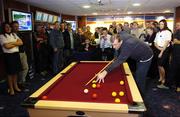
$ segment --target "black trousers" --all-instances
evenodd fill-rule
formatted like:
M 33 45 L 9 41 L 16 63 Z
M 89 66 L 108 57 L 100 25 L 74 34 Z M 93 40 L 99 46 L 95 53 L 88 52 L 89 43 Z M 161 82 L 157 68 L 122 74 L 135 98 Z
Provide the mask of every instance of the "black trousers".
M 37 49 L 36 58 L 36 68 L 37 72 L 41 72 L 45 70 L 47 70 L 48 66 L 48 54 L 49 54 L 47 50 L 48 50 L 47 45 L 43 43 L 39 45 L 41 46 Z
M 101 57 L 102 55 L 102 60 L 106 60 L 109 61 L 113 59 L 114 55 L 114 49 L 110 48 L 105 48 L 104 51 L 102 51 Z
M 65 67 L 69 65 L 69 64 L 75 60 L 74 55 L 73 57 L 74 53 L 74 50 L 70 49 L 65 49 L 63 50 L 63 54 L 64 62 L 63 60 L 64 66 Z
M 173 56 L 172 59 L 172 61 L 171 61 L 169 69 L 166 80 L 167 80 L 166 83 L 166 85 L 171 86 L 174 84 L 177 86 L 175 87 L 180 87 L 180 56 Z

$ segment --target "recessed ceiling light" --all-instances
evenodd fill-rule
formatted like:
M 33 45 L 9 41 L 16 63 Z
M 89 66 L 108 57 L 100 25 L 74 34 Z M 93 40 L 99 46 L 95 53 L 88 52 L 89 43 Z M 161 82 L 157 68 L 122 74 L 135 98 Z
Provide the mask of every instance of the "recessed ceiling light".
M 119 11 L 120 11 L 120 9 L 116 9 Z
M 136 7 L 137 6 L 141 6 L 141 4 L 139 3 L 133 3 L 132 5 Z
M 127 14 L 132 14 L 133 12 L 132 11 L 128 11 Z
M 172 11 L 168 10 L 163 11 L 166 13 L 170 13 Z
M 85 6 L 81 6 L 86 9 L 87 9 L 91 7 L 92 6 L 87 5 L 83 5 Z
M 95 12 L 91 14 L 96 15 L 99 14 Z

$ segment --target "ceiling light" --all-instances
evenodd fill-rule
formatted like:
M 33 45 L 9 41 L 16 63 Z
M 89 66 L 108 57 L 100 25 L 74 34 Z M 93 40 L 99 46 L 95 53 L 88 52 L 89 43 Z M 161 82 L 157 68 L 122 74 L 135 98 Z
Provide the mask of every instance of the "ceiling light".
M 133 12 L 132 11 L 128 11 L 127 14 L 132 14 Z
M 168 10 L 163 11 L 166 13 L 170 13 L 172 11 Z
M 136 7 L 137 6 L 141 6 L 141 4 L 139 3 L 133 3 L 132 5 Z
M 91 14 L 96 15 L 99 14 L 95 12 Z
M 87 9 L 91 7 L 92 6 L 87 5 L 83 5 L 85 6 L 81 6 L 86 9 Z
M 120 11 L 120 9 L 116 9 L 119 11 Z

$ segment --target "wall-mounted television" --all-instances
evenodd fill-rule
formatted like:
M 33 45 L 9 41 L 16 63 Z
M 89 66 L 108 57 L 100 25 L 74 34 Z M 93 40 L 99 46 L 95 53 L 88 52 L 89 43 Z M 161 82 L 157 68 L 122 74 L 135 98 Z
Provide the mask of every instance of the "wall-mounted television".
M 53 16 L 53 23 L 57 21 L 58 21 L 58 16 Z
M 48 17 L 48 21 L 49 23 L 53 23 L 53 15 L 49 15 Z
M 19 25 L 19 31 L 32 31 L 32 13 L 28 12 L 19 11 L 15 10 L 11 10 L 11 21 L 18 21 Z
M 72 30 L 76 31 L 77 26 L 76 25 L 76 21 L 65 21 L 68 23 L 72 26 Z
M 37 11 L 36 12 L 35 20 L 37 21 L 41 21 L 42 19 L 42 14 L 44 13 Z
M 48 14 L 47 13 L 43 13 L 43 17 L 42 20 L 43 22 L 47 22 L 48 20 Z
M 61 16 L 59 16 L 58 19 L 59 22 L 61 22 Z

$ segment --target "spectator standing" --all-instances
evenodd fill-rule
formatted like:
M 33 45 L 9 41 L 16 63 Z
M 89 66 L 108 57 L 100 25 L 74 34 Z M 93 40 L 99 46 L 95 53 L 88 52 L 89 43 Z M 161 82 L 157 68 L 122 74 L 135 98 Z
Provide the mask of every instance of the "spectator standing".
M 172 59 L 170 63 L 170 66 L 169 71 L 167 75 L 167 82 L 166 80 L 165 85 L 160 85 L 159 88 L 163 88 L 168 89 L 168 88 L 173 86 L 174 83 L 177 91 L 178 92 L 180 92 L 180 71 L 179 73 L 180 67 L 180 22 L 179 22 L 177 23 L 176 24 L 176 30 L 174 34 L 173 44 Z
M 129 23 L 128 22 L 124 22 L 123 28 L 125 32 L 126 31 L 129 35 L 131 32 L 131 28 L 130 30 Z
M 159 57 L 158 58 L 158 62 L 159 76 L 160 76 L 159 80 L 159 84 L 162 85 L 165 83 L 166 71 L 165 67 L 166 68 L 167 68 L 169 60 L 169 55 L 170 55 L 169 51 L 170 43 L 172 37 L 172 33 L 169 30 L 167 26 L 167 24 L 166 20 L 162 20 L 159 22 L 160 26 L 160 30 L 156 35 L 156 37 L 154 41 L 156 49 L 157 52 L 156 52 L 155 56 Z
M 43 76 L 45 76 L 47 74 L 48 62 L 48 54 L 49 54 L 47 41 L 48 39 L 47 32 L 46 34 L 45 27 L 43 25 L 39 25 L 38 27 L 37 25 L 37 31 L 34 35 L 36 43 L 36 55 L 35 53 L 36 57 L 35 55 L 36 60 L 36 64 L 37 72 L 41 74 Z
M 156 31 L 155 33 L 154 28 L 150 27 L 149 26 L 146 30 L 147 35 L 145 41 L 145 43 L 149 45 L 153 51 L 154 54 L 155 52 L 154 40 L 156 36 Z M 150 66 L 148 74 L 149 77 L 154 78 L 158 77 L 158 71 L 157 58 L 158 60 L 157 56 L 154 56 L 152 60 L 151 66 Z
M 143 28 L 140 28 L 137 22 L 133 22 L 133 28 L 131 30 L 131 34 L 135 36 L 135 37 L 139 39 L 141 34 L 143 33 Z
M 19 51 L 21 63 L 22 69 L 23 70 L 19 72 L 18 76 L 19 80 L 19 84 L 23 87 L 25 87 L 26 82 L 26 78 L 28 71 L 29 67 L 28 66 L 27 56 L 25 50 L 25 45 L 24 41 L 25 42 L 22 35 L 19 33 L 19 23 L 17 21 L 13 21 L 11 24 L 12 28 L 12 32 L 14 33 L 19 37 L 21 37 L 19 38 L 23 41 L 23 45 L 19 46 Z
M 108 32 L 107 28 L 103 28 L 101 37 L 100 38 L 100 46 L 102 54 L 101 53 L 102 57 L 102 61 L 103 60 L 107 61 L 105 60 L 111 60 L 113 57 L 113 51 L 111 41 L 110 42 L 111 35 L 108 34 Z
M 58 21 L 57 20 L 54 24 L 54 29 L 51 31 L 50 36 L 50 44 L 53 49 L 53 73 L 56 74 L 63 68 L 63 56 L 64 42 L 62 32 L 60 32 L 59 27 L 60 25 Z
M 23 45 L 23 43 L 21 39 L 14 33 L 11 32 L 11 28 L 9 24 L 7 23 L 3 23 L 2 26 L 2 34 L 0 36 L 0 43 L 2 47 L 4 54 L 5 65 L 8 78 L 9 90 L 9 94 L 11 95 L 15 95 L 15 91 L 20 92 L 21 92 L 21 90 L 18 86 L 17 81 L 17 75 L 21 70 L 21 63 L 19 53 L 19 46 Z

